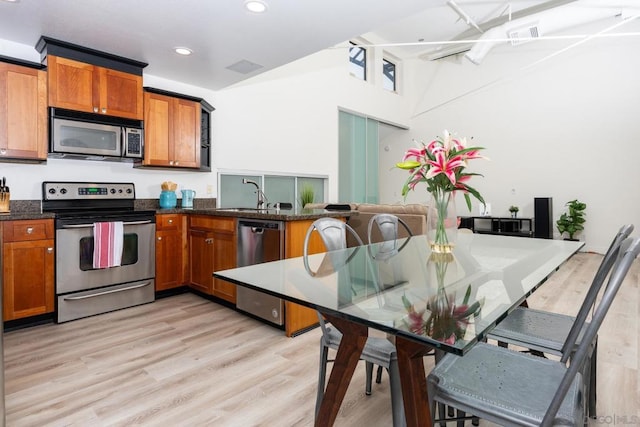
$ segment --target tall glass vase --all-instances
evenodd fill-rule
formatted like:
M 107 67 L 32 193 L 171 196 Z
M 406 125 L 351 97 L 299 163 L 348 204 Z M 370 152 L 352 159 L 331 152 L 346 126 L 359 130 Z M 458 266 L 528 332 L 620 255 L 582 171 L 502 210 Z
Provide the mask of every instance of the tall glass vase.
M 427 235 L 432 252 L 448 254 L 452 252 L 456 242 L 458 225 L 457 220 L 457 215 L 455 203 L 455 198 L 453 192 L 438 189 L 430 193 L 429 213 L 427 220 Z

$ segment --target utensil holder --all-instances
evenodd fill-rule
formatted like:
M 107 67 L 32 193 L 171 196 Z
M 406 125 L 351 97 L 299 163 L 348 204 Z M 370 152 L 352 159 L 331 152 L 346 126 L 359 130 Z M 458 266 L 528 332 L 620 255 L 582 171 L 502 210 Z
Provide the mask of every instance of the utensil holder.
M 10 193 L 6 192 L 4 193 L 0 193 L 0 213 L 6 213 L 10 212 Z

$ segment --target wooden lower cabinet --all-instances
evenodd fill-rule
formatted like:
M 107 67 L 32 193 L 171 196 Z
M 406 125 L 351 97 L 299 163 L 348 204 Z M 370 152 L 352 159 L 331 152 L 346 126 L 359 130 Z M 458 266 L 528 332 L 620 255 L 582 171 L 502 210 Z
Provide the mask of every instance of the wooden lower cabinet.
M 235 218 L 211 217 L 194 215 L 189 217 L 189 286 L 199 291 L 222 299 L 235 304 L 236 300 L 236 286 L 230 283 L 219 279 L 213 279 L 213 271 L 236 268 L 236 261 L 237 235 Z
M 162 214 L 156 216 L 156 248 L 155 263 L 156 267 L 155 286 L 155 291 L 162 291 L 182 286 L 186 281 L 187 252 L 186 237 L 186 216 L 181 214 Z
M 290 337 L 298 332 L 308 328 L 318 323 L 318 319 L 316 310 L 290 302 L 285 302 L 285 329 L 286 335 Z M 299 221 L 290 221 L 286 223 L 286 227 L 285 258 L 299 257 L 303 255 L 304 240 L 308 229 L 315 220 L 301 220 Z M 314 233 L 311 237 L 309 244 L 309 253 L 312 254 L 326 251 L 325 247 L 317 233 Z
M 7 221 L 2 223 L 3 293 L 3 319 L 6 321 L 55 312 L 55 282 L 54 271 L 55 261 L 53 220 L 39 220 Z

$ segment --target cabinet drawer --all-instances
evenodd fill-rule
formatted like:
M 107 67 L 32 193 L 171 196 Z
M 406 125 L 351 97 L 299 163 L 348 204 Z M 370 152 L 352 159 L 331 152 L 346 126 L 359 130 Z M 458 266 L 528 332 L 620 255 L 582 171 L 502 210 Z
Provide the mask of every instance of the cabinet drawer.
M 182 219 L 182 215 L 178 214 L 164 214 L 156 216 L 156 230 L 174 230 L 180 228 Z
M 11 221 L 3 222 L 3 239 L 5 242 L 38 240 L 45 239 L 54 239 L 54 227 L 52 219 L 44 219 L 42 220 L 29 220 Z
M 198 228 L 202 229 L 219 231 L 231 233 L 235 233 L 236 229 L 236 219 L 228 217 L 195 216 L 190 216 L 190 228 Z

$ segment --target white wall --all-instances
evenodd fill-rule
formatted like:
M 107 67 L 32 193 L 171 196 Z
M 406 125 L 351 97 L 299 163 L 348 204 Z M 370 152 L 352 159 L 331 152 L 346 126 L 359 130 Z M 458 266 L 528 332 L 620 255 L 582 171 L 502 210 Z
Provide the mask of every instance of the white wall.
M 405 125 L 413 108 L 401 95 L 384 90 L 378 80 L 365 82 L 350 76 L 348 65 L 348 51 L 345 47 L 325 50 L 245 81 L 217 93 L 216 118 L 218 124 L 217 135 L 213 153 L 215 167 L 224 168 L 329 175 L 329 201 L 338 201 L 338 161 L 338 109 L 343 109 Z M 381 52 L 377 52 L 377 57 L 372 58 L 372 68 L 381 63 Z
M 419 78 L 415 85 L 419 93 L 424 87 L 424 98 L 416 107 L 410 130 L 389 143 L 390 150 L 381 157 L 381 170 L 385 169 L 384 160 L 390 163 L 402 157 L 412 138 L 428 141 L 445 129 L 457 132 L 459 136 L 474 137 L 474 143 L 485 147 L 490 161 L 474 161 L 470 169 L 483 174 L 484 178 L 473 179 L 472 183 L 492 206 L 492 215 L 507 215 L 509 205 L 518 205 L 522 216 L 533 216 L 533 197 L 553 197 L 554 222 L 563 210 L 566 202 L 576 198 L 587 204 L 585 231 L 579 237 L 586 242 L 585 250 L 604 252 L 615 232 L 624 223 L 640 223 L 640 199 L 634 190 L 640 179 L 639 157 L 640 113 L 640 37 L 595 39 L 526 70 L 522 68 L 569 44 L 555 42 L 524 45 L 517 48 L 506 45 L 491 51 L 478 67 L 465 59 L 455 58 L 416 64 Z M 398 179 L 393 174 L 390 180 L 381 182 L 381 200 L 394 201 L 405 176 Z M 624 31 L 640 31 L 640 22 L 624 26 Z M 460 214 L 467 212 L 460 198 L 457 207 Z

